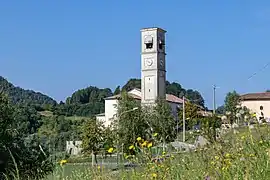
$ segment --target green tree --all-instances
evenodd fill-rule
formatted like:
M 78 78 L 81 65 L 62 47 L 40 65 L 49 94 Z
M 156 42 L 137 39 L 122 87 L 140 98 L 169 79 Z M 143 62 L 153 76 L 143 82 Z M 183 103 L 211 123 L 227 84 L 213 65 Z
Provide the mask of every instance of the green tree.
M 120 94 L 121 91 L 120 86 L 117 86 L 113 94 L 116 95 Z
M 99 121 L 94 119 L 89 121 L 85 124 L 85 125 L 82 136 L 82 144 L 83 152 L 89 154 L 91 153 L 94 154 L 94 159 L 97 165 L 97 159 L 96 157 L 98 153 L 104 145 L 104 126 L 101 121 Z
M 199 106 L 188 101 L 186 101 L 185 106 L 185 117 L 186 127 L 189 129 L 193 127 L 194 125 L 198 123 L 198 119 L 202 117 L 201 116 L 198 111 L 201 109 L 198 107 Z M 181 123 L 179 125 L 181 128 L 183 124 L 183 109 L 181 108 L 178 113 L 179 117 Z
M 192 101 L 192 103 L 199 105 L 203 107 L 204 107 L 204 100 L 202 96 L 198 91 L 190 89 L 189 88 L 186 92 L 185 97 L 191 101 Z
M 220 106 L 216 109 L 216 111 L 219 115 L 220 114 L 225 114 L 225 109 L 224 105 Z
M 150 126 L 153 130 L 153 132 L 158 133 L 162 139 L 163 143 L 173 141 L 176 137 L 176 130 L 175 132 L 176 126 L 176 122 L 172 114 L 171 108 L 169 104 L 164 100 L 162 99 L 158 99 L 156 103 L 157 103 L 154 107 L 152 113 L 152 117 L 150 121 Z
M 135 88 L 141 89 L 141 79 L 131 78 L 122 88 L 122 92 L 124 90 L 125 91 L 129 91 Z
M 124 150 L 127 151 L 129 146 L 135 142 L 137 137 L 145 137 L 145 133 L 147 128 L 147 126 L 144 120 L 141 115 L 141 111 L 140 102 L 137 101 L 131 97 L 124 90 L 121 94 L 121 97 L 118 102 L 118 107 L 117 116 L 114 121 L 114 129 L 117 129 L 117 135 L 118 133 L 117 139 L 119 140 L 119 144 L 123 145 Z
M 234 91 L 227 93 L 227 94 L 225 98 L 225 102 L 224 107 L 225 107 L 225 111 L 230 112 L 230 116 L 233 117 L 235 117 L 237 110 L 237 105 L 240 105 L 240 95 L 235 91 Z M 231 123 L 234 118 L 229 118 L 231 119 Z
M 10 104 L 7 96 L 0 92 L 0 152 L 5 152 L 11 156 L 12 155 L 16 163 L 14 163 L 11 157 L 9 157 L 8 163 L 5 174 L 7 175 L 8 179 L 14 179 L 14 173 L 20 177 L 20 179 L 39 179 L 43 178 L 46 174 L 51 173 L 53 169 L 53 165 L 47 155 L 48 155 L 46 148 L 42 148 L 38 138 L 33 134 L 29 137 L 28 131 L 24 128 L 20 128 L 21 124 L 20 119 L 16 119 L 14 113 L 17 113 L 16 107 Z M 14 171 L 18 168 L 18 172 Z M 25 129 L 21 132 L 20 129 Z

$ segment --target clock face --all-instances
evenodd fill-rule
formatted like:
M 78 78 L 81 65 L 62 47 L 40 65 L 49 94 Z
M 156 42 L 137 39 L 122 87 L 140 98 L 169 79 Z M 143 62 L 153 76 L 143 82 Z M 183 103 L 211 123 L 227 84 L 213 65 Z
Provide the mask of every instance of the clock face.
M 153 60 L 149 58 L 145 60 L 147 61 L 146 62 L 147 66 L 151 66 L 153 64 Z

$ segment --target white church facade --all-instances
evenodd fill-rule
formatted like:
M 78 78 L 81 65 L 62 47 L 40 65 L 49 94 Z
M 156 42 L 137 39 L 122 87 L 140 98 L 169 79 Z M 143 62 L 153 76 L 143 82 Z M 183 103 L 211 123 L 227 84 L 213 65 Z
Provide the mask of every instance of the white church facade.
M 152 105 L 156 102 L 157 98 L 166 98 L 166 101 L 171 105 L 173 115 L 177 118 L 177 107 L 181 106 L 183 101 L 182 99 L 170 94 L 166 94 L 166 63 L 165 40 L 165 35 L 166 31 L 160 28 L 145 28 L 141 30 L 141 89 L 134 89 L 128 92 L 129 95 L 134 98 L 141 101 L 141 105 Z M 121 95 L 117 95 L 105 98 L 105 112 L 101 114 L 96 115 L 97 119 L 104 122 L 105 126 L 109 125 L 117 114 L 117 102 Z
M 121 96 L 120 94 L 105 98 L 105 113 L 100 114 L 96 115 L 97 120 L 103 121 L 105 126 L 109 126 L 116 117 L 117 113 L 117 107 L 118 101 Z M 173 115 L 176 117 L 177 115 L 177 111 L 178 107 L 182 105 L 182 99 L 170 94 L 166 94 L 166 100 L 169 104 L 171 106 Z M 141 90 L 136 88 L 128 92 L 128 95 L 139 101 L 141 101 L 142 100 L 141 95 Z

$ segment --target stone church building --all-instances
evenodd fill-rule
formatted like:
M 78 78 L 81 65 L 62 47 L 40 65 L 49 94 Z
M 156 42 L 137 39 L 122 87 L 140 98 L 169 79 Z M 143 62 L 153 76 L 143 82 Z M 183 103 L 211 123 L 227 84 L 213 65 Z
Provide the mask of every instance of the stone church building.
M 166 31 L 160 28 L 145 28 L 141 30 L 141 89 L 134 89 L 128 92 L 129 95 L 134 98 L 141 101 L 142 105 L 153 105 L 156 101 L 157 98 L 165 98 L 172 108 L 172 112 L 175 117 L 177 117 L 177 107 L 181 106 L 183 101 L 182 99 L 170 94 L 166 94 L 166 62 L 165 39 L 165 35 Z M 115 117 L 117 113 L 117 103 L 120 95 L 114 95 L 116 96 L 107 97 L 105 100 L 105 112 L 101 114 L 96 115 L 97 119 L 104 122 L 105 126 L 109 125 Z

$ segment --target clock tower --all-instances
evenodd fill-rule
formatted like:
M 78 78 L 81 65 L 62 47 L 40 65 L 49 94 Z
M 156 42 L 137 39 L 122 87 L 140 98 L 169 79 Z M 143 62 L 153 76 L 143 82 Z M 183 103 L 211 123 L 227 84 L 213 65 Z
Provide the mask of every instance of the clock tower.
M 166 56 L 165 49 L 165 35 L 166 31 L 160 28 L 145 28 L 141 30 L 141 103 L 148 105 L 154 104 L 157 98 L 165 98 L 166 94 L 165 90 L 166 86 L 166 67 L 165 54 Z

